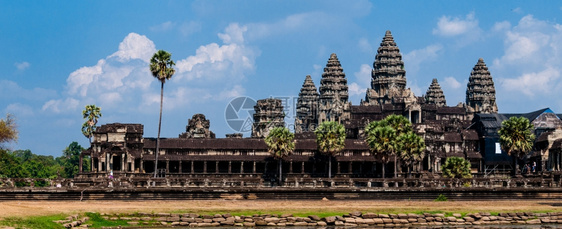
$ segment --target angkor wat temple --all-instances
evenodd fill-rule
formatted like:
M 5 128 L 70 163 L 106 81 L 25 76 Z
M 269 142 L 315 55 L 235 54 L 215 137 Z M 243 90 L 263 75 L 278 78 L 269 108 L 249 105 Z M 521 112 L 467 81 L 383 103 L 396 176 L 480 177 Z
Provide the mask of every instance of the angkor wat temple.
M 296 147 L 293 154 L 283 160 L 283 178 L 300 177 L 327 177 L 328 157 L 318 153 L 313 130 L 323 121 L 338 121 L 346 127 L 347 137 L 344 151 L 332 159 L 332 173 L 337 178 L 381 178 L 383 166 L 370 152 L 364 140 L 364 128 L 369 122 L 382 119 L 391 114 L 403 115 L 412 122 L 415 132 L 424 138 L 427 147 L 425 158 L 416 165 L 414 175 L 420 177 L 439 174 L 441 165 L 447 157 L 455 156 L 469 159 L 474 176 L 506 175 L 511 169 L 511 158 L 499 149 L 497 132 L 502 121 L 512 116 L 525 116 L 534 124 L 537 138 L 534 149 L 524 158 L 523 163 L 537 163 L 537 171 L 561 171 L 562 123 L 561 118 L 548 108 L 532 112 L 519 114 L 499 114 L 493 79 L 483 59 L 478 59 L 470 72 L 466 92 L 466 102 L 453 106 L 448 106 L 443 92 L 437 80 L 433 79 L 425 95 L 417 96 L 406 86 L 406 73 L 400 51 L 390 31 L 387 31 L 377 51 L 373 65 L 371 85 L 360 104 L 354 105 L 347 100 L 349 96 L 346 76 L 336 54 L 331 54 L 324 69 L 318 90 L 310 75 L 306 76 L 298 97 L 295 125 Z M 170 177 L 250 177 L 268 179 L 277 179 L 277 163 L 271 156 L 263 139 L 271 128 L 285 125 L 282 102 L 276 99 L 257 100 L 251 137 L 243 139 L 242 134 L 230 134 L 225 138 L 216 138 L 210 127 L 210 121 L 201 114 L 196 114 L 189 120 L 185 133 L 179 134 L 178 138 L 161 138 L 159 153 L 155 151 L 157 139 L 143 137 L 143 125 L 112 123 L 98 127 L 90 148 L 82 153 L 82 157 L 91 157 L 91 171 L 82 171 L 80 177 L 106 177 L 111 171 L 115 177 L 147 177 L 154 173 L 155 154 L 158 153 L 158 175 Z M 389 177 L 394 176 L 393 161 L 384 173 Z M 402 166 L 398 163 L 398 172 L 400 177 Z

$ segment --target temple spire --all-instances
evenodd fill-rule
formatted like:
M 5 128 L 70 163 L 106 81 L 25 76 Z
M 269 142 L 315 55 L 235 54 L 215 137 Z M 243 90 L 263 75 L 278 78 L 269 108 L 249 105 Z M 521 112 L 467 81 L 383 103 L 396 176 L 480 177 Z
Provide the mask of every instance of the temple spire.
M 468 107 L 472 108 L 475 113 L 497 113 L 498 109 L 496 104 L 495 89 L 493 80 L 488 68 L 484 62 L 483 58 L 480 58 L 470 74 L 469 81 L 467 85 L 466 96 L 466 103 Z
M 329 59 L 322 75 L 320 90 L 319 103 L 319 122 L 330 121 L 339 121 L 349 119 L 350 115 L 349 110 L 350 105 L 348 101 L 348 92 L 347 79 L 345 78 L 345 74 L 336 54 L 332 53 Z
M 367 90 L 365 101 L 369 104 L 380 104 L 391 103 L 393 98 L 402 96 L 406 86 L 406 72 L 404 69 L 404 63 L 402 60 L 402 56 L 399 49 L 396 44 L 390 31 L 386 31 L 385 35 L 377 51 L 373 65 L 371 84 L 371 89 Z
M 295 133 L 305 132 L 314 130 L 317 124 L 318 104 L 319 94 L 315 85 L 310 75 L 307 75 L 300 91 L 296 107 L 295 129 Z
M 425 95 L 426 103 L 431 104 L 436 104 L 437 107 L 442 107 L 446 106 L 446 103 L 445 96 L 437 80 L 438 79 L 433 78 L 432 82 Z

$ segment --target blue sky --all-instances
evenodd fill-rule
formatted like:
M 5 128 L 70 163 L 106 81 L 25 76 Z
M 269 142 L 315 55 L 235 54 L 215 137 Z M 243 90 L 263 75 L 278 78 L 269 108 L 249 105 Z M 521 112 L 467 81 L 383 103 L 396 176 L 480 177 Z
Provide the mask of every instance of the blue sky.
M 562 3 L 554 1 L 262 1 L 0 1 L 0 70 L 0 114 L 11 113 L 16 117 L 20 134 L 18 142 L 7 146 L 13 149 L 29 149 L 38 154 L 59 156 L 64 148 L 74 140 L 87 147 L 88 140 L 80 133 L 82 121 L 81 112 L 88 103 L 101 106 L 103 115 L 99 123 L 143 123 L 145 137 L 157 136 L 160 86 L 148 70 L 148 60 L 157 49 L 169 50 L 177 64 L 175 77 L 165 84 L 162 137 L 176 137 L 184 131 L 188 120 L 194 113 L 204 113 L 211 122 L 211 129 L 220 137 L 234 132 L 225 120 L 225 108 L 234 98 L 245 96 L 255 99 L 274 97 L 293 98 L 297 96 L 306 75 L 311 75 L 318 88 L 323 69 L 332 52 L 337 54 L 348 79 L 351 101 L 356 106 L 365 95 L 365 90 L 370 84 L 370 74 L 376 51 L 387 29 L 391 31 L 404 59 L 408 85 L 418 97 L 424 94 L 433 78 L 438 78 L 450 107 L 465 101 L 466 84 L 472 68 L 483 57 L 495 81 L 498 110 L 503 113 L 523 113 L 547 107 L 562 114 L 562 21 Z M 288 102 L 288 121 L 292 122 L 291 110 L 295 104 Z

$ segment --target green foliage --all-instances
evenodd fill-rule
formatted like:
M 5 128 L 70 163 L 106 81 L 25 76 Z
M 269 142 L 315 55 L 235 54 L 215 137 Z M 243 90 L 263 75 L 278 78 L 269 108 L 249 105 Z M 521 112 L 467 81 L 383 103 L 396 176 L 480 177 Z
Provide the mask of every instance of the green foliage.
M 175 64 L 173 60 L 171 60 L 171 53 L 169 53 L 163 50 L 158 50 L 153 56 L 150 61 L 150 70 L 153 76 L 163 83 L 167 80 L 171 79 L 172 75 L 176 72 L 173 68 Z
M 88 217 L 89 217 L 89 220 L 84 223 L 86 224 L 90 224 L 92 227 L 97 228 L 105 227 L 109 227 L 128 226 L 127 221 L 123 220 L 114 220 L 116 221 L 111 220 L 107 220 L 101 217 L 102 216 L 98 213 L 88 212 L 84 214 Z
M 344 149 L 346 136 L 345 129 L 343 125 L 337 122 L 331 121 L 327 122 L 324 122 L 320 124 L 318 128 L 314 131 L 316 135 L 318 149 L 320 152 L 330 156 L 334 156 L 340 153 Z
M 533 132 L 534 127 L 527 118 L 523 117 L 512 117 L 507 120 L 503 120 L 501 128 L 498 132 L 500 136 L 500 145 L 502 150 L 506 151 L 508 155 L 511 155 L 520 158 L 524 156 L 528 152 L 532 149 L 533 143 L 535 136 Z M 513 152 L 516 155 L 512 155 Z
M 288 128 L 282 127 L 276 127 L 270 131 L 269 135 L 265 139 L 265 143 L 267 144 L 269 151 L 275 159 L 282 159 L 287 156 L 291 154 L 295 147 L 294 134 L 290 132 Z
M 91 138 L 93 134 L 96 129 L 96 125 L 98 121 L 98 119 L 102 116 L 101 112 L 101 108 L 97 107 L 98 106 L 91 104 L 93 105 L 87 105 L 83 111 L 82 113 L 83 115 L 83 119 L 85 119 L 86 120 L 82 126 L 82 132 L 85 137 L 89 139 L 89 140 L 91 144 Z
M 422 160 L 425 155 L 425 144 L 423 139 L 417 135 L 412 131 L 410 131 L 399 136 L 397 140 L 398 142 L 398 146 L 400 154 L 399 153 L 400 158 L 404 161 L 406 165 L 410 166 L 415 162 Z
M 444 177 L 457 178 L 470 178 L 472 177 L 470 169 L 470 163 L 463 158 L 459 157 L 448 157 L 445 162 L 441 169 Z
M 34 154 L 29 150 L 18 150 L 11 152 L 6 150 L 0 149 L 0 178 L 44 178 L 53 179 L 61 176 L 67 178 L 72 177 L 78 173 L 79 156 L 83 149 L 77 142 L 72 142 L 63 152 L 63 156 L 55 158 L 52 156 L 38 155 Z M 35 186 L 45 186 L 50 185 L 46 182 L 42 181 L 35 182 Z M 90 165 L 89 160 L 85 159 L 84 158 L 83 165 L 85 169 L 89 169 Z M 20 182 L 14 185 L 17 186 L 30 186 L 31 184 L 24 182 Z
M 60 175 L 65 178 L 71 178 L 78 174 L 79 170 L 79 159 L 80 153 L 85 149 L 76 142 L 72 142 L 64 151 L 63 149 L 63 155 L 56 159 L 63 168 L 63 173 Z M 90 164 L 85 159 L 83 164 L 85 170 L 89 170 Z
M 65 219 L 63 215 L 53 215 L 51 216 L 39 216 L 22 218 L 18 217 L 10 217 L 3 219 L 0 223 L 0 227 L 5 226 L 17 228 L 48 228 L 55 229 L 59 228 L 63 229 L 64 227 L 60 224 L 55 223 L 54 221 Z
M 448 199 L 445 195 L 441 194 L 433 201 L 439 202 L 440 201 L 448 201 Z
M 10 114 L 7 114 L 5 119 L 0 119 L 0 148 L 3 143 L 11 142 L 12 141 L 16 141 L 18 137 L 18 133 L 17 128 L 14 117 Z
M 380 160 L 384 163 L 388 163 L 390 156 L 394 154 L 397 149 L 396 134 L 396 130 L 389 126 L 384 126 L 379 122 L 375 121 L 370 123 L 369 123 L 365 130 L 366 132 L 366 141 L 372 153 Z

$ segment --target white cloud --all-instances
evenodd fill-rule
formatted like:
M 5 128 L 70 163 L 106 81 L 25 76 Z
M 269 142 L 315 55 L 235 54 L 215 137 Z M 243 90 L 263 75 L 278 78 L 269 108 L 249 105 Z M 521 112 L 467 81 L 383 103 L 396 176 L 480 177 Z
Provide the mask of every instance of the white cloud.
M 458 89 L 462 86 L 460 82 L 459 82 L 453 77 L 445 77 L 444 81 L 443 82 L 443 86 L 447 88 L 454 89 Z
M 562 86 L 560 81 L 562 57 L 562 25 L 537 19 L 530 15 L 526 15 L 520 19 L 517 25 L 504 31 L 504 53 L 500 58 L 494 59 L 493 64 L 491 67 L 498 79 L 500 92 L 503 91 L 510 92 L 515 91 L 523 93 L 510 93 L 513 95 L 505 99 L 515 101 L 523 99 L 538 99 L 544 96 L 560 96 L 559 90 Z
M 63 100 L 62 99 L 56 100 L 50 100 L 43 105 L 42 110 L 43 111 L 49 111 L 55 113 L 70 112 L 77 111 L 79 103 L 79 101 L 73 98 L 67 98 Z
M 433 34 L 449 37 L 456 36 L 477 31 L 479 29 L 478 22 L 475 18 L 474 12 L 470 12 L 464 19 L 458 17 L 442 16 L 439 20 L 437 24 L 437 28 L 433 29 Z
M 43 104 L 42 111 L 59 114 L 65 112 L 78 112 L 85 104 L 95 104 L 116 114 L 145 113 L 157 113 L 160 100 L 160 83 L 149 73 L 148 62 L 150 57 L 156 51 L 154 43 L 145 36 L 131 32 L 120 44 L 118 51 L 107 57 L 99 60 L 95 65 L 82 67 L 68 75 L 66 87 L 62 98 L 52 99 Z M 203 103 L 210 100 L 217 101 L 244 94 L 245 90 L 240 84 L 241 80 L 255 69 L 254 62 L 260 52 L 244 44 L 244 35 L 246 28 L 237 24 L 233 24 L 225 28 L 225 32 L 218 34 L 225 44 L 220 45 L 216 43 L 203 45 L 197 49 L 196 54 L 177 61 L 176 72 L 172 80 L 165 84 L 164 101 L 164 110 L 179 109 L 193 103 Z
M 198 47 L 194 56 L 190 56 L 184 59 L 177 61 L 176 67 L 178 71 L 175 80 L 181 80 L 185 79 L 190 80 L 202 78 L 213 81 L 222 79 L 237 80 L 245 78 L 245 75 L 255 70 L 255 60 L 260 52 L 244 44 L 244 34 L 247 30 L 247 26 L 241 26 L 235 23 L 229 25 L 223 33 L 218 34 L 225 44 L 221 45 L 214 43 Z
M 496 22 L 492 28 L 492 31 L 495 32 L 504 32 L 510 29 L 511 27 L 511 23 L 507 21 L 504 21 L 500 22 Z
M 188 36 L 194 33 L 201 31 L 202 27 L 201 23 L 199 22 L 192 21 L 184 23 L 178 27 L 183 36 Z
M 31 66 L 32 65 L 28 62 L 24 62 L 26 61 L 22 62 L 18 62 L 13 65 L 17 68 L 17 69 L 21 71 L 25 70 Z
M 168 31 L 174 28 L 176 24 L 170 21 L 167 21 L 158 25 L 152 26 L 150 28 L 151 31 L 156 32 L 161 32 Z
M 359 71 L 354 73 L 355 78 L 356 82 L 351 83 L 348 87 L 349 95 L 351 96 L 360 95 L 366 93 L 367 88 L 370 88 L 371 78 L 371 73 L 372 69 L 369 65 L 365 64 L 362 64 Z
M 16 115 L 17 117 L 26 116 L 31 116 L 34 114 L 33 109 L 31 106 L 19 103 L 14 103 L 7 106 L 6 111 L 8 113 Z
M 502 85 L 506 90 L 511 91 L 521 92 L 528 96 L 533 96 L 538 93 L 545 90 L 553 90 L 555 85 L 559 84 L 558 80 L 560 77 L 560 69 L 549 68 L 540 72 L 526 73 L 516 78 L 507 78 L 502 80 Z
M 134 33 L 130 33 L 119 45 L 119 50 L 110 56 L 108 57 L 117 57 L 120 62 L 125 62 L 134 59 L 139 59 L 147 63 L 148 63 L 153 54 L 156 52 L 155 44 L 149 39 L 145 36 Z
M 433 44 L 421 49 L 414 50 L 404 55 L 403 58 L 405 63 L 405 67 L 408 73 L 412 74 L 416 74 L 419 69 L 421 64 L 424 62 L 435 60 L 438 57 L 439 53 L 444 47 L 440 44 Z

